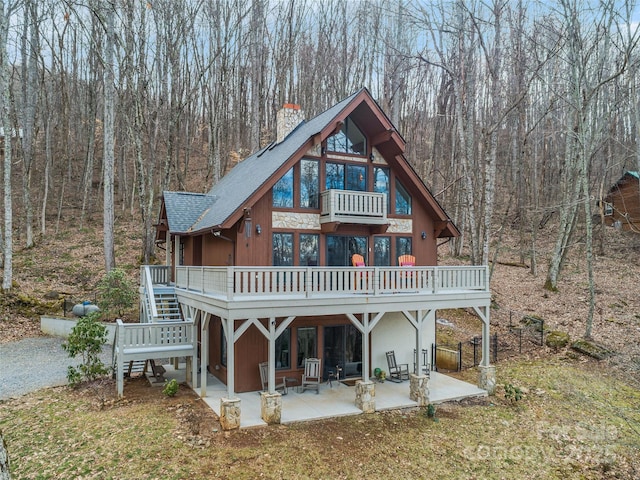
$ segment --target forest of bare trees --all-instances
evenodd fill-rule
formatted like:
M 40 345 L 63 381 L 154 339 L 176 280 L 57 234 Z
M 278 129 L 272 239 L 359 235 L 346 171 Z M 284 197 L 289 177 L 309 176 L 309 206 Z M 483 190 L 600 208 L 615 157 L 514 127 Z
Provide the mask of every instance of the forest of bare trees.
M 364 85 L 369 89 L 407 141 L 409 160 L 464 234 L 450 245 L 455 254 L 467 249 L 473 263 L 489 263 L 498 251 L 494 246 L 503 227 L 514 228 L 518 235 L 521 261 L 537 273 L 536 236 L 539 226 L 553 221 L 557 236 L 546 279 L 548 288 L 554 289 L 577 223 L 586 224 L 587 260 L 594 249 L 591 220 L 599 197 L 625 170 L 640 170 L 640 116 L 638 30 L 640 11 L 634 0 L 451 0 L 353 0 L 3 0 L 0 15 L 0 103 L 3 150 L 3 222 L 1 226 L 5 289 L 11 286 L 11 252 L 15 245 L 32 246 L 39 234 L 59 230 L 64 222 L 79 225 L 103 212 L 106 269 L 113 268 L 113 225 L 122 214 L 140 217 L 144 261 L 152 257 L 159 195 L 163 189 L 205 191 L 238 161 L 274 138 L 276 111 L 285 103 L 299 103 L 310 118 Z

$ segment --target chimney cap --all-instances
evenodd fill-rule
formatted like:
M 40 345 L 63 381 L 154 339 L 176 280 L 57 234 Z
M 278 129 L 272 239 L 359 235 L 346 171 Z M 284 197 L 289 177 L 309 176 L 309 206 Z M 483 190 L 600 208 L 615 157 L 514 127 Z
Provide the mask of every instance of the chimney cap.
M 300 105 L 291 103 L 285 103 L 283 106 L 284 109 L 300 110 Z

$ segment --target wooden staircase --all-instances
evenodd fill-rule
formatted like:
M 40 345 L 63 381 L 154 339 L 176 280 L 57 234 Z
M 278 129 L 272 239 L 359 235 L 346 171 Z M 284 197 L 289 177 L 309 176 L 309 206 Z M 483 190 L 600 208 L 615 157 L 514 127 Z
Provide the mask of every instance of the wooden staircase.
M 173 287 L 154 287 L 154 298 L 158 315 L 158 321 L 181 321 L 183 320 L 179 304 Z

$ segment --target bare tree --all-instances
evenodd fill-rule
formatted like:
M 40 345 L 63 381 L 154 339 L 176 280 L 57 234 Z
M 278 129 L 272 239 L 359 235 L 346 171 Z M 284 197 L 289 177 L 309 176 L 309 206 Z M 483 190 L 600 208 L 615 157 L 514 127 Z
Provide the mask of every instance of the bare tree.
M 104 99 L 103 134 L 104 138 L 103 155 L 103 193 L 104 199 L 103 216 L 105 268 L 108 273 L 116 266 L 115 259 L 114 236 L 114 121 L 115 99 L 114 70 L 115 29 L 115 3 L 110 0 L 103 3 L 101 11 L 106 28 L 105 34 L 104 69 Z

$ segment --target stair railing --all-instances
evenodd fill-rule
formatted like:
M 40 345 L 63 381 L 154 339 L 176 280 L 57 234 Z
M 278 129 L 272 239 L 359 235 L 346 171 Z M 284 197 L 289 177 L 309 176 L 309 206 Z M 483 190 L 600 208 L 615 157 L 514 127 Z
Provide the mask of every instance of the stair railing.
M 144 297 L 144 302 L 146 305 L 146 316 L 147 323 L 154 323 L 158 321 L 159 317 L 155 299 L 153 278 L 151 272 L 150 265 L 146 265 L 141 267 L 143 271 L 141 277 L 143 279 Z

